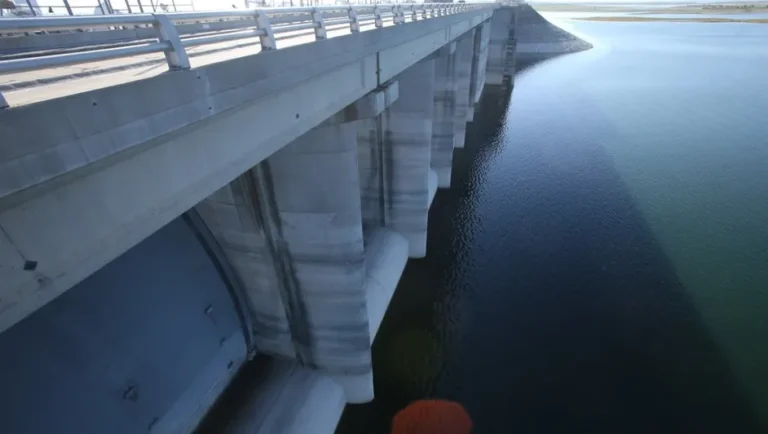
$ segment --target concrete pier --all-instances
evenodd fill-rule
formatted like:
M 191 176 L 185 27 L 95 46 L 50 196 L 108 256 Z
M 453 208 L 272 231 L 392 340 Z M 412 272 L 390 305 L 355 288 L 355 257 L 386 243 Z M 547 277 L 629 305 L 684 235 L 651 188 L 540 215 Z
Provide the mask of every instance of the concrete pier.
M 357 121 L 357 130 L 359 175 L 361 186 L 361 198 L 362 214 L 364 229 L 368 232 L 386 225 L 386 211 L 388 193 L 385 189 L 386 185 L 385 172 L 391 165 L 389 152 L 385 154 L 385 119 L 383 114 L 388 107 L 392 106 L 399 97 L 399 81 L 395 80 L 381 86 L 351 106 L 346 109 Z
M 457 88 L 455 101 L 454 147 L 459 148 L 463 148 L 465 143 L 466 131 L 466 125 L 470 104 L 470 90 L 471 72 L 473 60 L 474 38 L 475 31 L 474 29 L 458 39 L 456 53 L 456 76 Z
M 508 49 L 510 46 L 514 48 L 515 42 L 514 36 L 515 32 L 514 26 L 519 8 L 500 9 L 491 19 L 489 36 L 488 57 L 486 75 L 486 83 L 493 85 L 503 85 L 505 75 L 509 76 L 507 64 Z
M 435 192 L 430 189 L 430 176 L 436 180 L 437 174 L 430 175 L 435 63 L 433 59 L 424 59 L 397 76 L 398 98 L 390 103 L 391 97 L 386 99 L 387 108 L 375 117 L 361 121 L 359 140 L 360 177 L 362 181 L 363 216 L 366 228 L 387 227 L 404 236 L 409 245 L 409 257 L 422 258 L 426 253 L 426 237 L 428 210 Z
M 455 119 L 457 90 L 456 69 L 457 58 L 456 54 L 457 42 L 451 42 L 437 51 L 435 55 L 434 104 L 431 152 L 431 168 L 436 172 L 438 188 L 449 188 L 451 181 L 451 173 L 454 143 Z
M 436 192 L 430 188 L 431 170 L 430 166 L 433 114 L 433 104 L 435 63 L 433 59 L 426 59 L 415 64 L 398 77 L 400 85 L 400 97 L 384 114 L 384 128 L 383 141 L 384 169 L 382 174 L 384 196 L 384 225 L 403 235 L 409 243 L 409 257 L 420 258 L 426 256 L 427 223 L 429 207 Z
M 467 114 L 467 122 L 474 121 L 474 113 L 475 105 L 479 102 L 485 83 L 486 67 L 488 56 L 488 52 L 489 32 L 490 24 L 486 22 L 479 26 L 475 31 L 473 43 L 473 52 L 470 78 L 469 103 Z
M 298 138 L 238 179 L 230 189 L 233 204 L 217 202 L 213 197 L 199 206 L 201 214 L 219 241 L 245 286 L 256 313 L 257 346 L 268 352 L 297 359 L 301 364 L 324 372 L 340 384 L 348 402 L 366 402 L 374 397 L 370 353 L 371 341 L 366 303 L 364 249 L 357 156 L 357 123 L 331 119 Z

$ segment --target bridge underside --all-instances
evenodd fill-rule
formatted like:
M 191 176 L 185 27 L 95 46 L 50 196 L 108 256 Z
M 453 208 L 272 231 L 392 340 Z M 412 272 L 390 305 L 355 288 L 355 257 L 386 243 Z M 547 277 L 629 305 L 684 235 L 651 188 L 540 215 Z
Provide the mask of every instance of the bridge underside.
M 472 11 L 270 51 L 0 111 L 0 229 L 0 348 L 21 356 L 5 360 L 28 364 L 23 377 L 13 369 L 0 369 L 0 381 L 18 388 L 23 399 L 0 405 L 4 420 L 20 434 L 51 430 L 28 422 L 31 408 L 51 415 L 41 424 L 72 433 L 102 432 L 121 415 L 124 432 L 185 433 L 193 429 L 241 365 L 258 353 L 259 375 L 237 406 L 243 412 L 226 428 L 227 432 L 289 433 L 332 432 L 346 403 L 367 402 L 374 398 L 371 345 L 408 258 L 425 256 L 428 211 L 438 188 L 450 188 L 453 148 L 460 148 L 485 84 L 504 84 L 514 72 L 514 7 Z M 87 388 L 86 398 L 48 413 L 73 388 Z M 28 405 L 36 394 L 54 390 L 40 408 Z M 29 350 L 32 340 L 51 343 L 48 354 Z M 22 391 L 38 369 L 45 371 L 34 388 Z M 103 405 L 101 424 L 90 422 L 86 412 L 99 413 Z

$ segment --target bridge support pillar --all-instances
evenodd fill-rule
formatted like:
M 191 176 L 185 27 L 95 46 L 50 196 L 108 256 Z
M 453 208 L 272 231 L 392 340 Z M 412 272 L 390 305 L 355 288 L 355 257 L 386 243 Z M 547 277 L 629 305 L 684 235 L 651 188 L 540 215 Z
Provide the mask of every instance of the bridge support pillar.
M 457 85 L 455 119 L 454 142 L 454 147 L 459 148 L 463 148 L 465 143 L 467 118 L 470 105 L 470 92 L 471 72 L 473 60 L 474 37 L 475 31 L 474 29 L 463 36 L 457 41 L 456 58 L 457 56 L 456 77 Z
M 387 227 L 403 235 L 408 242 L 410 258 L 420 258 L 426 255 L 427 222 L 429 208 L 437 188 L 437 174 L 430 167 L 432 132 L 435 62 L 431 58 L 420 61 L 396 77 L 399 84 L 399 96 L 395 102 L 376 118 L 365 122 L 360 136 L 361 176 L 363 187 L 364 219 L 367 227 Z
M 479 102 L 485 82 L 485 76 L 488 53 L 488 31 L 489 25 L 486 21 L 475 30 L 473 45 L 473 52 L 470 78 L 469 101 L 466 121 L 471 122 L 474 118 L 475 105 Z
M 438 187 L 443 188 L 449 188 L 451 183 L 452 163 L 454 144 L 455 109 L 457 89 L 456 70 L 456 42 L 452 42 L 438 50 L 435 55 L 434 95 L 433 102 L 434 107 L 430 167 L 436 172 Z
M 304 366 L 322 371 L 336 381 L 344 390 L 348 402 L 361 404 L 374 398 L 370 349 L 372 340 L 366 301 L 366 269 L 361 210 L 357 147 L 357 122 L 344 122 L 343 116 L 336 116 L 306 133 L 198 205 L 198 210 L 220 244 L 247 292 L 253 313 L 255 333 L 254 342 L 260 351 L 297 358 Z
M 513 66 L 514 68 L 515 44 L 515 27 L 517 7 L 506 7 L 495 10 L 490 22 L 489 49 L 488 55 L 487 76 L 486 80 L 488 84 L 495 85 L 500 85 L 504 84 L 504 76 L 511 77 L 514 73 Z

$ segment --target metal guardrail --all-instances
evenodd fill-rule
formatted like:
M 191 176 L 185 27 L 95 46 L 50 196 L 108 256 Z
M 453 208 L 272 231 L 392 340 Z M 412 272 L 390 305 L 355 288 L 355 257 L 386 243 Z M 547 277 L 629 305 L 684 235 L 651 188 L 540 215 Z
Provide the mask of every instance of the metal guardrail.
M 23 17 L 27 16 L 34 17 L 49 15 L 91 15 L 95 13 L 104 15 L 109 14 L 157 12 L 158 8 L 163 12 L 174 12 L 190 10 L 195 11 L 195 0 L 149 0 L 147 5 L 147 0 L 78 0 L 75 4 L 71 4 L 69 0 L 38 0 L 34 2 L 27 0 L 25 5 L 18 1 L 5 0 L 5 2 L 0 1 L 0 18 L 7 17 Z M 248 8 L 248 1 L 245 8 Z M 113 2 L 117 4 L 116 8 Z
M 96 39 L 93 43 L 95 49 L 65 54 L 45 54 L 35 57 L 0 60 L 0 74 L 32 70 L 160 52 L 164 53 L 170 70 L 190 69 L 190 62 L 185 48 L 242 39 L 258 37 L 262 50 L 276 50 L 275 34 L 313 29 L 316 40 L 327 39 L 327 25 L 337 26 L 347 24 L 351 33 L 360 32 L 360 25 L 373 23 L 376 28 L 384 27 L 384 19 L 391 20 L 392 25 L 402 25 L 408 20 L 416 21 L 484 8 L 495 7 L 496 3 L 426 3 L 422 4 L 395 4 L 320 6 L 314 7 L 262 8 L 243 10 L 157 14 L 140 14 L 0 19 L 0 33 L 72 30 L 88 31 L 99 28 L 118 28 L 122 26 L 151 26 L 155 29 L 157 41 L 116 48 L 103 48 Z M 181 39 L 174 24 L 222 19 L 253 19 L 253 26 L 237 32 L 219 32 L 198 37 Z M 8 107 L 0 93 L 0 108 Z M 324 19 L 323 14 L 330 12 L 333 18 Z M 271 19 L 277 20 L 280 24 L 271 25 Z

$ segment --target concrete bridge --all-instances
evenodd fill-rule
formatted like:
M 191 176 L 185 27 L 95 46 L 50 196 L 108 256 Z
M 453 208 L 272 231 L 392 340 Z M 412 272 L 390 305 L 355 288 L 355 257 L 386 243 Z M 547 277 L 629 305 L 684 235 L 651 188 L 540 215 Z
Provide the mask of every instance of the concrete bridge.
M 238 414 L 223 431 L 257 433 L 332 433 L 345 403 L 363 403 L 375 398 L 370 348 L 407 260 L 426 255 L 427 213 L 438 188 L 450 188 L 453 149 L 463 147 L 466 127 L 485 86 L 505 84 L 514 72 L 516 15 L 521 6 L 475 3 L 279 9 L 211 13 L 10 20 L 0 21 L 4 47 L 18 47 L 0 60 L 5 108 L 0 111 L 0 333 L 3 431 L 13 433 L 192 432 L 244 363 L 256 357 L 264 365 L 259 386 L 237 405 Z M 52 36 L 34 31 L 73 28 L 88 30 Z M 212 44 L 217 48 L 195 57 L 191 48 Z M 220 18 L 240 20 L 222 26 Z

